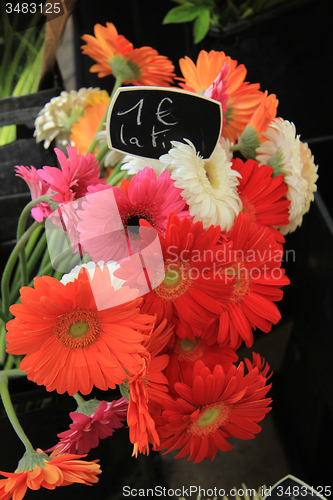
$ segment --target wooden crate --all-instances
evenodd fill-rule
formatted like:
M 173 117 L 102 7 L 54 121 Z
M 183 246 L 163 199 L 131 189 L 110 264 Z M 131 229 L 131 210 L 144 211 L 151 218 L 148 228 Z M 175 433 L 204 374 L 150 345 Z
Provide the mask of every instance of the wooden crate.
M 38 144 L 33 136 L 34 122 L 40 109 L 53 97 L 60 94 L 60 88 L 53 88 L 25 96 L 4 98 L 0 99 L 0 126 L 17 125 L 17 140 L 9 144 L 0 147 L 0 271 L 2 271 L 4 263 L 7 259 L 15 243 L 17 221 L 22 210 L 31 198 L 27 184 L 20 178 L 15 176 L 15 165 L 33 166 L 38 169 L 46 165 L 56 165 L 54 152 L 52 147 L 45 151 L 42 143 Z

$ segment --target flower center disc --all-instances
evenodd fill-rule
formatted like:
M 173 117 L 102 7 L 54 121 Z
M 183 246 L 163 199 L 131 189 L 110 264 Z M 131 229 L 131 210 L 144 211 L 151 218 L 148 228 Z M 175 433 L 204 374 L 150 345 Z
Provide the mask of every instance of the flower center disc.
M 175 354 L 177 355 L 177 359 L 180 361 L 194 362 L 195 361 L 202 358 L 206 349 L 205 345 L 199 338 L 195 338 L 191 340 L 187 338 L 185 339 L 177 339 L 174 349 Z
M 165 300 L 173 300 L 184 294 L 187 290 L 191 283 L 190 272 L 191 268 L 189 262 L 185 262 L 179 261 L 175 263 L 171 263 L 167 260 L 165 263 L 165 276 L 163 282 L 154 290 L 157 296 Z
M 81 348 L 86 347 L 96 341 L 100 334 L 101 328 L 101 321 L 99 317 L 96 313 L 89 311 L 78 309 L 59 317 L 54 328 L 54 332 L 57 339 L 64 345 L 71 348 Z
M 204 169 L 206 173 L 207 178 L 209 182 L 212 187 L 218 189 L 219 187 L 218 177 L 215 166 L 212 162 L 206 161 L 204 163 Z
M 231 301 L 236 302 L 236 303 L 241 301 L 243 297 L 247 294 L 250 286 L 250 281 L 248 275 L 248 270 L 245 266 L 243 262 L 239 262 L 238 265 L 233 267 L 233 272 L 230 274 L 237 279 L 234 285 L 234 289 L 231 297 Z
M 227 422 L 230 412 L 230 407 L 226 405 L 222 402 L 218 403 L 215 403 L 202 408 L 199 418 L 196 422 L 194 422 L 189 426 L 188 431 L 193 435 L 201 436 L 210 434 L 216 431 L 220 427 Z

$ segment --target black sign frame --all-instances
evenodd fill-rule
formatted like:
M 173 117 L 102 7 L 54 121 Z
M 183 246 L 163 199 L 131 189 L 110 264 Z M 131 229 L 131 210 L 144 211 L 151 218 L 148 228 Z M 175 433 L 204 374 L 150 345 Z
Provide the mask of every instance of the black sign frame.
M 200 155 L 204 158 L 209 158 L 214 150 L 220 138 L 222 130 L 222 112 L 221 103 L 210 98 L 180 89 L 168 87 L 138 86 L 118 88 L 110 104 L 108 112 L 106 126 L 108 147 L 132 156 L 153 159 L 157 159 L 162 155 L 167 153 L 172 146 L 171 141 L 185 142 L 185 139 L 191 141 Z
M 270 488 L 265 489 L 265 495 L 263 500 L 308 500 L 316 498 L 323 500 L 328 500 L 323 493 L 327 493 L 324 488 L 331 488 L 328 486 L 310 486 L 303 481 L 290 474 L 289 474 L 275 484 Z

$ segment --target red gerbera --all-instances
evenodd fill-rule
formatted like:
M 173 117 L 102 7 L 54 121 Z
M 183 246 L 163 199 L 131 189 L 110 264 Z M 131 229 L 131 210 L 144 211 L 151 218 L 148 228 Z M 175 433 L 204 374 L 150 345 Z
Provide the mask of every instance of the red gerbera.
M 171 213 L 168 220 L 165 236 L 159 235 L 164 259 L 164 274 L 163 281 L 159 279 L 157 287 L 152 281 L 151 291 L 145 295 L 142 311 L 157 316 L 157 325 L 164 317 L 171 323 L 175 315 L 182 318 L 191 325 L 205 328 L 222 313 L 223 307 L 229 299 L 233 288 L 233 282 L 227 274 L 219 272 L 224 268 L 233 264 L 228 257 L 229 244 L 218 246 L 217 242 L 220 235 L 220 226 L 210 226 L 207 231 L 203 230 L 202 222 L 198 221 L 193 226 L 187 218 L 181 220 L 176 214 Z M 132 261 L 124 261 L 114 273 L 116 277 L 127 280 L 132 279 L 128 286 L 140 287 L 140 282 L 145 284 L 143 272 L 136 274 Z M 155 275 L 157 276 L 160 255 L 155 253 L 151 245 L 145 249 L 146 253 L 144 259 L 149 276 L 153 275 L 152 270 L 156 269 Z M 150 226 L 148 222 L 141 220 L 142 232 Z M 138 286 L 133 282 L 136 276 Z
M 156 447 L 159 451 L 167 448 L 167 452 L 182 448 L 175 458 L 182 458 L 189 455 L 188 460 L 193 460 L 197 463 L 209 457 L 211 461 L 215 457 L 217 450 L 227 451 L 233 448 L 228 441 L 231 437 L 247 440 L 253 438 L 261 429 L 257 422 L 261 421 L 271 409 L 266 407 L 270 404 L 271 399 L 265 397 L 271 386 L 266 386 L 266 378 L 260 374 L 257 366 L 244 376 L 244 365 L 242 361 L 238 367 L 234 366 L 226 373 L 220 365 L 216 365 L 213 371 L 206 367 L 202 361 L 197 361 L 194 366 L 191 383 L 186 384 L 182 383 L 176 383 L 175 388 L 180 397 L 177 401 L 164 400 L 164 410 L 161 417 L 156 417 L 156 428 L 160 437 L 160 446 Z
M 70 425 L 70 429 L 58 434 L 60 440 L 58 444 L 46 451 L 55 451 L 54 456 L 58 453 L 66 453 L 83 454 L 88 452 L 99 445 L 99 440 L 106 438 L 112 435 L 115 429 L 121 428 L 123 425 L 122 421 L 126 420 L 127 416 L 128 402 L 124 397 L 120 399 L 110 402 L 94 400 L 87 401 L 74 412 L 70 412 L 70 416 L 73 421 Z
M 48 391 L 56 390 L 59 394 L 67 391 L 71 396 L 79 391 L 85 394 L 91 393 L 93 386 L 105 390 L 123 382 L 129 374 L 134 374 L 141 369 L 142 357 L 146 350 L 142 343 L 154 326 L 154 318 L 139 311 L 141 299 L 131 300 L 131 292 L 126 287 L 116 290 L 111 286 L 109 270 L 106 266 L 102 269 L 97 265 L 92 280 L 84 268 L 74 281 L 64 284 L 49 276 L 35 277 L 34 288 L 21 287 L 21 303 L 11 306 L 10 311 L 17 317 L 7 323 L 7 352 L 25 356 L 19 367 L 28 374 L 28 378 L 39 385 L 45 385 Z M 103 298 L 95 297 L 94 291 L 101 294 Z M 109 306 L 118 303 L 114 308 Z
M 282 226 L 289 223 L 289 208 L 290 202 L 285 196 L 289 188 L 284 181 L 284 176 L 280 175 L 273 177 L 273 167 L 259 166 L 258 161 L 250 160 L 244 162 L 238 158 L 232 161 L 232 168 L 241 174 L 238 187 L 238 193 L 243 205 L 243 212 L 248 213 L 252 222 L 265 226 Z M 275 229 L 274 234 L 281 242 L 281 234 Z
M 169 363 L 165 371 L 166 376 L 168 380 L 170 392 L 175 396 L 174 389 L 175 382 L 187 382 L 189 377 L 191 377 L 194 364 L 199 359 L 212 371 L 217 364 L 221 365 L 226 373 L 230 370 L 234 363 L 238 361 L 238 357 L 234 349 L 232 349 L 227 341 L 222 344 L 215 343 L 211 345 L 207 345 L 206 341 L 199 337 L 195 337 L 191 340 L 188 338 L 181 338 L 176 335 L 175 342 L 172 348 L 168 351 L 169 359 Z M 188 326 L 187 330 L 191 329 Z
M 280 287 L 289 284 L 289 279 L 285 276 L 284 271 L 281 267 L 282 250 L 269 229 L 258 224 L 252 223 L 249 215 L 240 212 L 233 227 L 228 236 L 236 254 L 236 264 L 226 272 L 231 275 L 236 277 L 236 283 L 230 300 L 220 318 L 218 342 L 223 342 L 226 338 L 230 338 L 232 347 L 239 347 L 239 342 L 243 339 L 249 348 L 253 342 L 252 328 L 258 327 L 265 332 L 271 331 L 271 326 L 279 321 L 281 316 L 279 310 L 274 302 L 282 299 L 283 293 Z

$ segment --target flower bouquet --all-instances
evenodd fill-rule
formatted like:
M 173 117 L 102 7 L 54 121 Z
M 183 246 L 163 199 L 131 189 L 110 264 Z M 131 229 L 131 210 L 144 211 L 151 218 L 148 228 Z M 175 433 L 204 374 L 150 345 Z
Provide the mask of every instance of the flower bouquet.
M 281 317 L 277 306 L 289 281 L 281 265 L 285 236 L 300 226 L 316 191 L 317 167 L 308 146 L 300 141 L 293 124 L 277 117 L 278 98 L 260 90 L 258 83 L 246 83 L 246 68 L 221 52 L 200 52 L 196 63 L 187 57 L 179 61 L 183 77 L 176 77 L 172 63 L 149 46 L 137 49 L 110 24 L 95 26 L 95 36 L 85 35 L 82 50 L 96 62 L 90 69 L 101 77 L 113 74 L 116 82 L 111 97 L 105 90 L 91 88 L 62 93 L 45 105 L 36 119 L 35 138 L 47 148 L 57 139 L 59 148 L 54 149 L 60 166 L 15 166 L 16 173 L 28 183 L 32 198 L 19 219 L 16 245 L 8 261 L 2 279 L 2 312 L 0 389 L 4 408 L 26 450 L 15 472 L 1 472 L 0 489 L 1 499 L 22 499 L 27 489 L 53 488 L 77 482 L 88 484 L 97 482 L 101 470 L 97 462 L 84 460 L 89 450 L 124 425 L 128 427 L 134 455 L 149 454 L 150 449 L 167 452 L 178 450 L 177 458 L 187 457 L 195 463 L 232 449 L 230 438 L 251 439 L 262 429 L 258 424 L 270 410 L 270 366 L 259 354 L 239 362 L 237 351 L 243 343 L 250 349 L 257 329 L 268 333 Z M 206 158 L 183 129 L 182 140 L 172 139 L 172 126 L 177 121 L 171 108 L 158 108 L 158 122 L 171 130 L 170 144 L 164 130 L 152 137 L 165 151 L 160 156 L 128 155 L 125 145 L 132 144 L 140 151 L 142 145 L 137 137 L 119 136 L 124 148 L 111 148 L 110 133 L 115 125 L 108 115 L 123 85 L 146 89 L 153 88 L 189 95 L 218 106 L 222 112 L 216 145 Z M 8 378 L 19 375 L 58 393 L 73 396 L 78 404 L 68 430 L 55 429 L 54 445 L 47 450 L 35 449 L 20 425 L 9 397 Z M 94 388 L 103 391 L 119 389 L 119 398 L 112 401 L 94 399 Z M 118 115 L 133 112 L 135 126 L 140 126 L 144 118 L 143 101 Z M 211 131 L 209 127 L 201 133 L 203 147 Z M 35 222 L 25 229 L 30 212 Z M 170 95 L 162 103 L 173 104 Z

